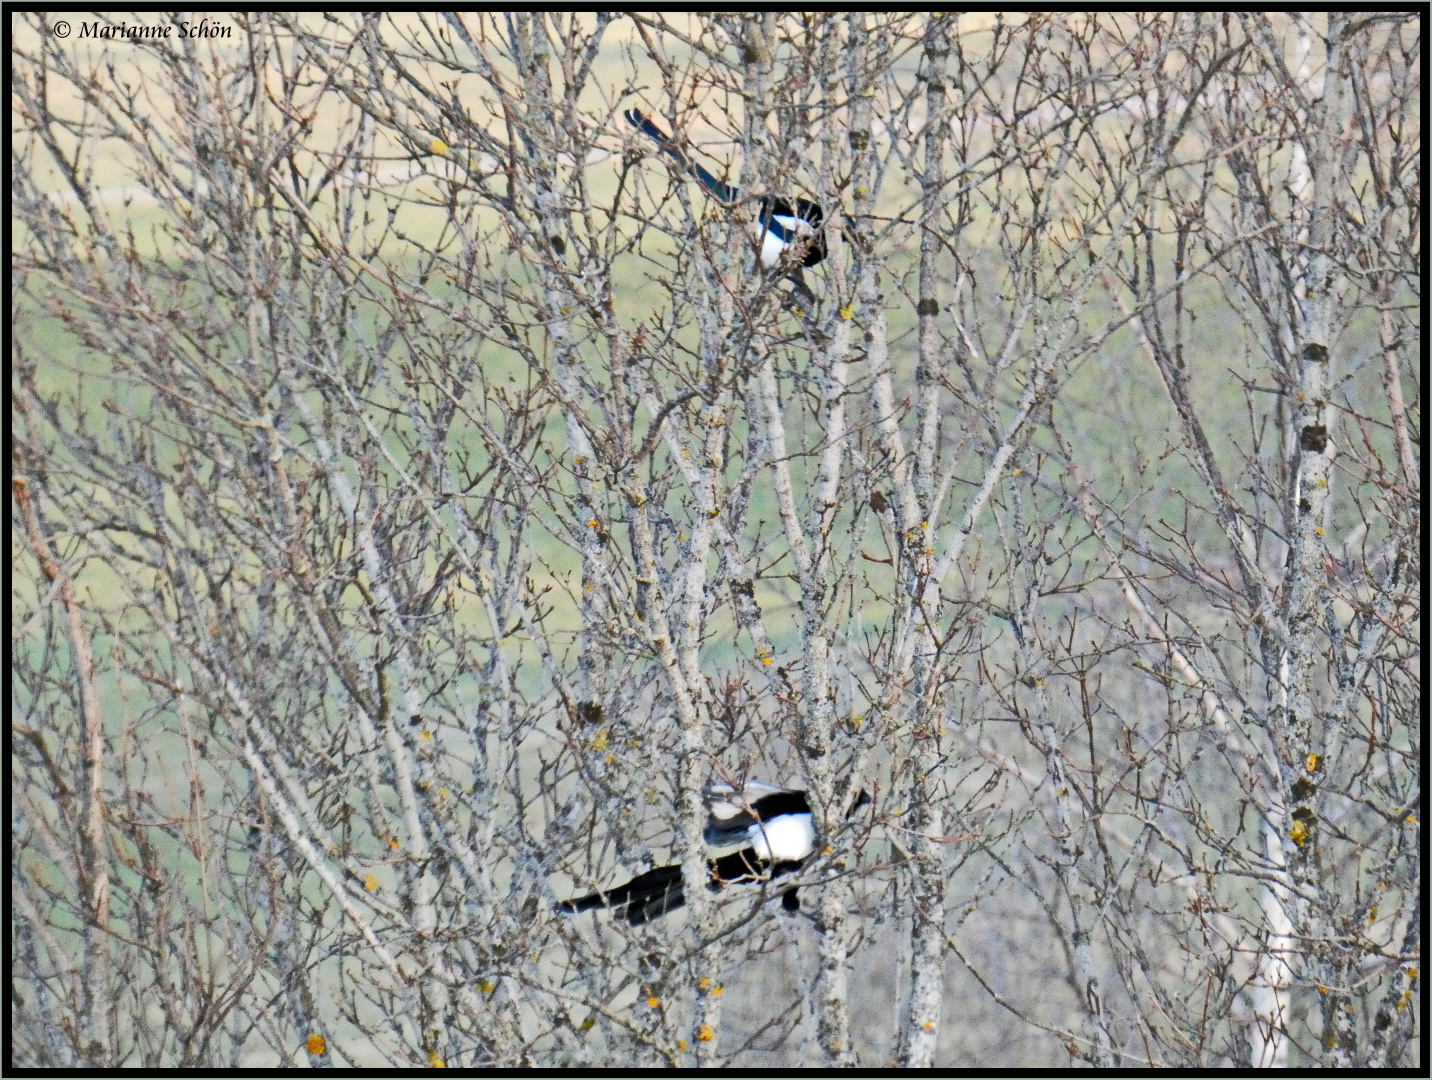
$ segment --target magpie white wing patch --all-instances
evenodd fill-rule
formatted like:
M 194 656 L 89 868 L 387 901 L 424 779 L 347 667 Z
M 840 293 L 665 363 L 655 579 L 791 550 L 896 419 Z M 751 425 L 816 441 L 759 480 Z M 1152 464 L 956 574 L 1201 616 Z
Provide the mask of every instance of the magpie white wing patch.
M 800 217 L 777 214 L 772 219 L 786 233 L 801 236 L 811 236 L 816 231 L 810 222 Z

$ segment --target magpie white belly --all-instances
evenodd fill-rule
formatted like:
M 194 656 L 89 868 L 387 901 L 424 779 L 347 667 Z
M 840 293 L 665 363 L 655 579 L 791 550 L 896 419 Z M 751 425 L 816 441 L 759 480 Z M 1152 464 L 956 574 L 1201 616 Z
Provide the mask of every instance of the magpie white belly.
M 779 265 L 785 252 L 789 245 L 769 230 L 763 233 L 760 254 L 760 262 L 764 267 L 769 268 Z
M 759 858 L 772 862 L 787 861 L 799 861 L 807 857 L 813 849 L 815 834 L 809 815 L 782 815 L 750 829 L 751 844 Z

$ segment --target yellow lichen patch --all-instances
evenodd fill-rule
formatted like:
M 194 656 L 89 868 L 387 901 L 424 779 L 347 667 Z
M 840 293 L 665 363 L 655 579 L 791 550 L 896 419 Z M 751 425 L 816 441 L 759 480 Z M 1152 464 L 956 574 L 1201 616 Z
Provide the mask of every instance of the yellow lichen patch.
M 1289 835 L 1295 844 L 1301 847 L 1306 843 L 1307 837 L 1307 829 L 1302 821 L 1295 821 L 1290 829 Z
M 1314 753 L 1309 753 L 1306 758 L 1305 765 L 1308 772 L 1315 772 L 1319 766 L 1320 758 L 1318 754 Z
M 702 991 L 706 991 L 710 989 L 712 984 L 712 979 L 707 976 L 702 976 L 698 982 L 698 988 Z
M 364 885 L 365 890 L 372 891 L 378 887 L 378 883 L 376 877 L 372 874 L 370 874 L 365 878 Z
M 309 1035 L 305 1041 L 305 1048 L 308 1053 L 312 1055 L 320 1055 L 326 1052 L 326 1040 L 322 1035 L 314 1033 Z
M 697 1035 L 698 1042 L 711 1042 L 714 1038 L 714 1031 L 709 1026 L 701 1025 L 698 1030 Z

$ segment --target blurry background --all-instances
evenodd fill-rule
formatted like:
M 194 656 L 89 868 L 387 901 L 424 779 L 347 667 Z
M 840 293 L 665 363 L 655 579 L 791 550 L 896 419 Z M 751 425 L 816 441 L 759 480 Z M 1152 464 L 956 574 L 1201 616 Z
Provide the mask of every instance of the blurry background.
M 203 23 L 18 15 L 12 21 L 12 1062 L 28 1066 L 517 1065 L 1416 1066 L 1420 1000 L 1420 21 L 1406 15 L 753 15 L 218 16 Z M 821 830 L 792 914 L 761 886 L 702 890 L 701 789 L 722 775 L 807 789 Z M 756 259 L 760 199 L 772 194 L 821 204 L 828 257 L 804 273 L 815 303 Z M 606 912 L 560 917 L 553 903 L 673 861 L 685 866 L 690 907 L 639 929 Z M 640 109 L 740 197 L 721 203 L 622 117 Z

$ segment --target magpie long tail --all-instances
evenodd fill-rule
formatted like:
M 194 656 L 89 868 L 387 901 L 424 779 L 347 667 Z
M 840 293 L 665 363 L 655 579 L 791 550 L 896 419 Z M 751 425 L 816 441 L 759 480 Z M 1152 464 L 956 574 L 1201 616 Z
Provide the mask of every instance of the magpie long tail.
M 558 903 L 557 910 L 564 912 L 579 912 L 601 908 L 621 909 L 630 925 L 641 925 L 660 915 L 683 906 L 685 902 L 680 865 L 655 867 L 625 884 L 610 890 Z
M 684 168 L 693 172 L 701 183 L 718 199 L 724 202 L 732 202 L 736 198 L 737 190 L 722 182 L 697 162 L 691 160 L 669 136 L 658 126 L 636 109 L 628 109 L 625 114 L 627 121 L 646 135 Z
M 685 905 L 686 899 L 679 864 L 654 868 L 613 889 L 557 903 L 556 910 L 565 913 L 576 913 L 601 908 L 619 909 L 631 926 L 640 926 Z M 800 868 L 801 862 L 778 862 L 773 865 L 758 858 L 753 848 L 746 849 L 708 861 L 709 887 L 714 891 L 727 885 L 760 881 L 768 869 L 773 879 Z M 788 910 L 792 909 L 789 892 L 782 900 Z

